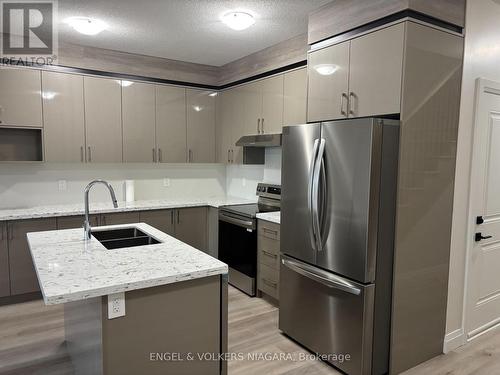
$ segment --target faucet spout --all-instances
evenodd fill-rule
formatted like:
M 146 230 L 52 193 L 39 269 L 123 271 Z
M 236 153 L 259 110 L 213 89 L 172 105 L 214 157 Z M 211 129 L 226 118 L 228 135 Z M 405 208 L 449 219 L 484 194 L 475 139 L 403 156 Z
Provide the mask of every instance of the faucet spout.
M 85 218 L 84 225 L 83 223 L 84 231 L 84 238 L 87 240 L 91 238 L 91 227 L 89 219 L 89 193 L 92 187 L 96 184 L 104 184 L 109 190 L 114 208 L 118 208 L 118 204 L 114 190 L 111 184 L 104 180 L 94 180 L 87 185 L 84 191 Z

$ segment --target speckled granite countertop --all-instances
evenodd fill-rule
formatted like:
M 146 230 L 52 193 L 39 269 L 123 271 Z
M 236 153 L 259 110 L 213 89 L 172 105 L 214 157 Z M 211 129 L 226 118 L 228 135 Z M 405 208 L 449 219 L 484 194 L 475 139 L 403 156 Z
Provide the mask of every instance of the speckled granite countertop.
M 160 241 L 159 244 L 108 250 L 96 239 L 84 240 L 82 228 L 29 233 L 28 241 L 45 304 L 58 304 L 101 296 L 126 291 L 146 288 L 215 275 L 228 273 L 228 268 L 226 264 L 144 223 L 97 227 L 93 230 L 114 229 L 135 227 Z
M 223 197 L 221 198 L 195 199 L 184 198 L 186 199 L 164 200 L 149 200 L 137 201 L 129 203 L 123 202 L 118 202 L 119 207 L 114 209 L 111 202 L 95 203 L 90 203 L 90 210 L 91 214 L 121 212 L 150 210 L 189 207 L 209 206 L 217 208 L 222 206 L 240 204 L 253 203 L 255 202 L 244 198 Z M 0 221 L 41 218 L 64 216 L 83 215 L 84 211 L 83 198 L 81 204 L 75 204 L 53 205 L 14 209 L 0 209 Z
M 280 211 L 275 211 L 277 212 L 273 212 L 257 213 L 257 215 L 256 215 L 258 219 L 264 220 L 275 223 L 280 224 Z

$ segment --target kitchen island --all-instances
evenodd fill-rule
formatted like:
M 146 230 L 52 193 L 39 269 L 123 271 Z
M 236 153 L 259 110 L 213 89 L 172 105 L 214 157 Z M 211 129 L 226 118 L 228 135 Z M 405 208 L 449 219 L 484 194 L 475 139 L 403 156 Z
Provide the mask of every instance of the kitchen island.
M 28 233 L 28 242 L 44 300 L 47 305 L 64 303 L 66 344 L 77 374 L 199 374 L 215 374 L 226 373 L 226 363 L 218 358 L 227 351 L 227 266 L 214 258 L 144 223 L 94 227 L 91 240 L 84 240 L 82 229 L 73 229 Z M 134 232 L 137 239 L 113 240 L 109 234 Z M 199 360 L 198 355 L 210 353 L 212 360 Z M 141 235 L 147 236 L 151 244 L 131 245 L 143 242 Z

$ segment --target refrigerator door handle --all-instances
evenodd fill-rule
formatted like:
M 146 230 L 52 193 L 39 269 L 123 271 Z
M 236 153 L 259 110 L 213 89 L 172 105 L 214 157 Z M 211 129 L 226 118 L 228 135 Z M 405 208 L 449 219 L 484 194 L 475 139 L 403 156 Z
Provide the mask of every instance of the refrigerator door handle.
M 352 294 L 357 295 L 361 295 L 361 289 L 354 285 L 354 284 L 343 278 L 316 268 L 298 261 L 292 260 L 287 257 L 282 256 L 282 264 L 291 270 L 319 283 L 331 288 L 336 289 Z
M 321 234 L 319 214 L 319 186 L 321 169 L 323 165 L 323 158 L 325 147 L 325 139 L 321 138 L 319 145 L 313 172 L 311 204 L 312 208 L 312 217 L 313 231 L 315 238 L 316 245 L 315 247 L 317 251 L 322 251 L 323 249 Z
M 308 200 L 308 209 L 311 220 L 309 231 L 311 241 L 311 245 L 314 250 L 317 250 L 316 245 L 316 236 L 314 222 L 314 206 L 313 201 L 314 179 L 314 172 L 317 158 L 317 154 L 319 146 L 319 138 L 314 140 L 311 162 L 309 169 L 309 173 L 308 194 L 307 198 Z

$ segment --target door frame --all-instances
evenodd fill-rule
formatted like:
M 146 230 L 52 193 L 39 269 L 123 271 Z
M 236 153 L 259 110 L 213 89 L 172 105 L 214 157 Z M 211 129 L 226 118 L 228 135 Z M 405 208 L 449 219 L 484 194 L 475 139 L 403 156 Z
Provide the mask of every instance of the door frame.
M 477 158 L 478 158 L 477 151 L 481 145 L 477 144 L 478 140 L 476 134 L 478 126 L 479 118 L 484 106 L 485 94 L 493 93 L 500 95 L 500 82 L 493 81 L 482 78 L 476 78 L 476 84 L 472 134 L 472 146 L 470 162 L 469 187 L 467 213 L 466 243 L 464 289 L 464 293 L 462 317 L 462 335 L 461 344 L 464 344 L 500 326 L 500 320 L 489 327 L 469 338 L 468 336 L 470 323 L 470 315 L 471 309 L 470 292 L 471 272 L 470 268 L 474 245 L 474 234 L 476 230 L 472 203 L 473 199 L 473 184 L 475 180 L 474 166 Z

